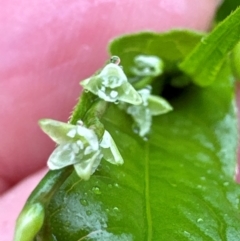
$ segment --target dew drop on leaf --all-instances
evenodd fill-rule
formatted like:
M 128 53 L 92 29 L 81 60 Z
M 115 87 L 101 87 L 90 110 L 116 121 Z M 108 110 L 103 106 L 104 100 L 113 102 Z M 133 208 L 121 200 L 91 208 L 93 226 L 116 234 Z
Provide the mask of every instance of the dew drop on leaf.
M 203 219 L 202 218 L 198 218 L 197 221 L 197 223 L 199 223 L 203 222 Z
M 92 188 L 92 190 L 95 194 L 100 195 L 101 193 L 100 188 L 96 186 Z
M 183 232 L 186 237 L 190 237 L 191 235 L 189 232 L 185 231 Z
M 115 64 L 119 65 L 121 60 L 120 59 L 118 56 L 112 56 L 110 60 L 110 62 Z
M 229 182 L 224 182 L 223 184 L 224 186 L 228 186 L 229 184 Z
M 93 213 L 89 210 L 86 211 L 87 216 L 89 216 Z
M 83 206 L 87 206 L 88 204 L 87 200 L 85 199 L 80 199 L 80 202 Z
M 118 207 L 114 207 L 113 210 L 113 211 L 118 212 L 119 210 L 119 208 Z

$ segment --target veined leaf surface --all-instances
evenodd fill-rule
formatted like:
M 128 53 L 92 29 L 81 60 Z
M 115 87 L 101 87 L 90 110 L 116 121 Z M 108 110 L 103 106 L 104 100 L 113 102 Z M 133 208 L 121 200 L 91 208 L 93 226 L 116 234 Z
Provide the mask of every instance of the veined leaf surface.
M 104 123 L 106 128 L 112 135 L 125 161 L 124 165 L 117 167 L 104 161 L 98 171 L 86 182 L 81 180 L 73 173 L 49 204 L 45 225 L 39 235 L 44 240 L 71 241 L 103 241 L 163 241 L 167 240 L 176 241 L 194 240 L 211 241 L 238 241 L 240 236 L 240 213 L 239 209 L 240 187 L 234 181 L 234 172 L 236 163 L 237 129 L 233 84 L 229 74 L 229 68 L 225 67 L 219 74 L 219 80 L 209 87 L 203 88 L 192 86 L 185 88 L 183 92 L 174 98 L 170 102 L 174 108 L 173 112 L 158 117 L 154 117 L 152 131 L 148 141 L 144 141 L 132 132 L 132 120 L 113 104 L 105 117 Z

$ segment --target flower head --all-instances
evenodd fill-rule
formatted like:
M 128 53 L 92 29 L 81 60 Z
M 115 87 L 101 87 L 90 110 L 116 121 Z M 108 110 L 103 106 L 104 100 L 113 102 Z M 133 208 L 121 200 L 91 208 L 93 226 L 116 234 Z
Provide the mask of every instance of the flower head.
M 42 129 L 47 135 L 59 145 L 56 148 L 52 153 L 49 158 L 47 163 L 50 170 L 60 169 L 73 164 L 78 175 L 83 179 L 88 180 L 95 171 L 99 165 L 102 158 L 111 163 L 116 165 L 123 164 L 123 160 L 110 134 L 105 130 L 104 134 L 101 140 L 99 141 L 97 136 L 94 131 L 80 124 L 76 125 L 73 125 L 49 119 L 44 119 L 39 122 Z
M 151 76 L 153 77 L 162 74 L 164 66 L 163 62 L 160 58 L 156 56 L 146 55 L 139 55 L 134 58 L 135 65 L 136 66 L 131 68 L 132 72 L 135 76 L 139 76 L 144 77 Z
M 128 81 L 126 76 L 123 71 L 121 67 L 113 63 L 108 63 L 98 75 L 92 77 L 85 80 L 80 83 L 85 89 L 99 96 L 99 98 L 106 100 L 104 101 L 113 102 L 120 101 L 136 105 L 143 103 L 141 97 Z
M 151 128 L 152 120 L 152 116 L 160 115 L 168 112 L 172 110 L 172 108 L 168 102 L 164 99 L 162 97 L 151 95 L 151 88 L 152 87 L 148 86 L 147 87 L 140 90 L 138 92 L 141 96 L 143 101 L 141 105 L 136 106 L 132 105 L 127 106 L 126 108 L 126 112 L 131 115 L 133 119 L 135 124 L 135 128 L 134 128 L 141 137 L 143 137 L 147 134 L 148 134 Z

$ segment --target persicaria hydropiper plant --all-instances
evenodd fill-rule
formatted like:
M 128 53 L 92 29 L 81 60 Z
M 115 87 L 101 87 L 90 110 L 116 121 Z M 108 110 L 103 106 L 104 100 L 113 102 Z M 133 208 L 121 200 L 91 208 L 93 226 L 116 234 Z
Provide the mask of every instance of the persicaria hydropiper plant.
M 91 77 L 80 82 L 84 89 L 67 123 L 49 119 L 39 120 L 40 127 L 57 144 L 47 162 L 50 170 L 31 194 L 18 218 L 15 233 L 15 241 L 88 241 L 129 241 L 201 240 L 238 241 L 240 236 L 240 214 L 239 209 L 240 189 L 233 179 L 235 171 L 238 139 L 236 108 L 234 89 L 234 74 L 239 78 L 239 62 L 240 10 L 239 8 L 207 35 L 186 30 L 175 30 L 165 33 L 144 32 L 120 37 L 112 41 L 109 48 L 112 57 L 104 67 Z

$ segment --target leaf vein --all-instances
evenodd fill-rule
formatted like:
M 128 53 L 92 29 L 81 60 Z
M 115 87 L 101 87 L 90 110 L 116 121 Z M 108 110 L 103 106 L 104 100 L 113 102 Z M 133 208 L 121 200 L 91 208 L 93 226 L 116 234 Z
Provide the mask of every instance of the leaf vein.
M 147 227 L 147 239 L 145 240 L 151 241 L 152 239 L 152 220 L 151 211 L 150 202 L 149 185 L 149 145 L 150 144 L 146 143 L 145 148 L 145 195 L 146 209 Z

